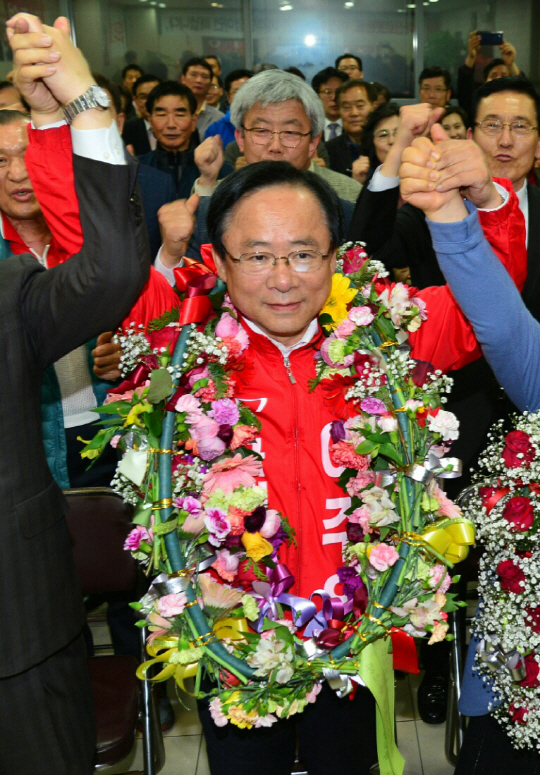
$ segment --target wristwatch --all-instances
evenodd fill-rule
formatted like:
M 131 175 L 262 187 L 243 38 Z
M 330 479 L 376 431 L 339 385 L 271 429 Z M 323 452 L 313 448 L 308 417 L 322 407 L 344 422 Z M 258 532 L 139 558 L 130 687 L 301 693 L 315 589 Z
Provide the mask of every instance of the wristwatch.
M 89 109 L 96 108 L 103 110 L 107 109 L 111 103 L 110 97 L 107 92 L 96 84 L 92 84 L 87 91 L 67 104 L 64 108 L 64 116 L 67 123 L 71 124 L 74 118 L 81 113 Z

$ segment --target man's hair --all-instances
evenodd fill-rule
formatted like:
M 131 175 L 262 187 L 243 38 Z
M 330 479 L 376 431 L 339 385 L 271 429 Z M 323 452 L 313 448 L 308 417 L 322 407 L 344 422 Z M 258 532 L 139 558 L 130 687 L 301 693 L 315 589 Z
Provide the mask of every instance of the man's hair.
M 148 96 L 146 104 L 146 109 L 149 115 L 152 113 L 155 103 L 160 99 L 167 96 L 177 96 L 187 100 L 191 114 L 195 114 L 197 109 L 197 101 L 192 91 L 186 85 L 173 81 L 165 81 L 154 87 Z
M 19 100 L 28 112 L 30 112 L 31 108 L 17 88 L 11 81 L 5 80 L 0 82 L 0 91 L 9 88 L 15 90 L 19 96 Z
M 142 74 L 140 75 L 142 75 L 144 71 L 143 70 L 138 64 L 132 63 L 133 64 L 128 64 L 123 68 L 122 73 L 122 79 L 123 81 L 126 76 L 127 72 L 131 70 L 136 70 Z
M 236 80 L 244 78 L 251 78 L 253 75 L 252 71 L 244 68 L 242 69 L 237 69 L 230 72 L 226 77 L 224 83 L 225 92 L 228 94 L 232 85 L 232 83 Z
M 484 67 L 483 72 L 483 77 L 485 83 L 491 70 L 498 66 L 503 65 L 508 67 L 502 58 L 495 58 L 488 64 Z
M 473 96 L 471 111 L 472 124 L 474 124 L 477 118 L 480 102 L 492 94 L 507 91 L 527 95 L 533 100 L 535 108 L 535 120 L 537 124 L 540 119 L 540 97 L 530 80 L 522 76 L 509 76 L 503 78 L 495 79 L 485 83 L 478 87 Z
M 203 67 L 208 70 L 210 77 L 210 81 L 213 76 L 213 72 L 211 67 L 209 63 L 205 59 L 201 57 L 191 57 L 183 66 L 182 71 L 182 75 L 186 75 L 189 68 L 193 66 L 199 66 Z
M 440 118 L 438 123 L 442 123 L 447 117 L 453 114 L 458 114 L 461 118 L 465 127 L 468 128 L 470 124 L 469 118 L 467 113 L 464 109 L 456 105 L 452 105 L 446 109 L 444 113 Z
M 351 58 L 357 61 L 359 71 L 363 71 L 363 66 L 361 58 L 351 53 L 344 53 L 336 58 L 335 63 L 335 68 L 338 68 L 341 61 L 346 58 Z
M 203 57 L 205 60 L 210 59 L 215 59 L 218 64 L 221 70 L 222 68 L 222 64 L 220 58 L 216 55 L 212 54 L 208 54 Z
M 306 77 L 304 73 L 298 68 L 294 66 L 290 66 L 290 67 L 284 69 L 284 72 L 286 72 L 290 73 L 299 77 L 303 80 L 306 81 Z
M 17 110 L 7 109 L 0 109 L 0 125 L 9 125 L 9 124 L 21 121 L 28 123 L 29 119 L 28 115 Z
M 112 104 L 117 114 L 118 115 L 123 112 L 122 102 L 120 92 L 117 85 L 101 74 L 93 72 L 92 75 L 95 83 L 102 88 L 108 91 L 111 97 Z
M 419 85 L 421 85 L 423 80 L 432 78 L 441 77 L 444 79 L 445 86 L 447 90 L 451 89 L 451 77 L 449 71 L 438 66 L 432 66 L 430 67 L 424 68 L 419 77 Z
M 150 74 L 144 74 L 135 81 L 132 87 L 132 93 L 134 97 L 136 97 L 137 91 L 140 86 L 146 83 L 155 82 L 162 83 L 162 79 L 156 75 Z
M 278 104 L 290 100 L 295 100 L 302 104 L 311 126 L 311 136 L 314 137 L 322 133 L 324 126 L 324 112 L 321 101 L 309 85 L 296 76 L 274 68 L 258 74 L 245 83 L 236 96 L 231 106 L 231 121 L 237 129 L 241 129 L 246 114 L 255 104 L 260 103 L 262 107 L 273 104 Z
M 348 77 L 345 72 L 340 71 L 333 67 L 327 67 L 314 75 L 311 82 L 311 86 L 317 94 L 319 94 L 321 87 L 332 78 L 337 78 L 343 82 L 348 81 Z
M 226 177 L 212 197 L 210 203 L 207 216 L 207 225 L 210 241 L 220 256 L 224 258 L 226 251 L 223 242 L 224 234 L 229 225 L 236 204 L 243 198 L 260 190 L 277 186 L 287 186 L 306 189 L 316 198 L 323 212 L 330 235 L 330 251 L 338 247 L 343 238 L 343 218 L 339 200 L 334 190 L 319 176 L 309 171 L 297 169 L 287 162 L 281 161 L 262 161 L 247 165 Z
M 375 89 L 377 93 L 377 97 L 382 95 L 387 103 L 391 100 L 391 93 L 389 89 L 385 85 L 380 82 L 375 81 L 371 83 Z
M 341 96 L 352 88 L 359 87 L 364 88 L 369 102 L 374 103 L 377 98 L 377 92 L 374 86 L 369 82 L 362 79 L 348 79 L 337 88 L 335 97 L 338 104 Z
M 361 147 L 361 154 L 369 157 L 371 167 L 377 167 L 380 163 L 377 157 L 374 142 L 374 134 L 382 120 L 396 116 L 399 116 L 399 105 L 394 102 L 389 102 L 381 105 L 369 114 L 365 125 L 363 129 Z

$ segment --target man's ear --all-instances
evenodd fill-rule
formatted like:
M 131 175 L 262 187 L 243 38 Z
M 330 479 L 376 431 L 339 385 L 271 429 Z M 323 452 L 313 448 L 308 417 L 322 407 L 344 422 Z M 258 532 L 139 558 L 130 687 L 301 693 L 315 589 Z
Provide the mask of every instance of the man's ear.
M 240 130 L 235 128 L 235 139 L 243 155 L 244 151 L 244 139 L 243 132 Z
M 118 129 L 120 134 L 122 134 L 125 122 L 125 115 L 122 111 L 117 116 L 117 123 Z
M 472 128 L 468 128 L 467 130 L 466 139 L 470 140 L 473 139 L 473 132 Z
M 322 136 L 322 133 L 312 138 L 309 145 L 309 158 L 312 159 L 315 155 L 317 147 L 318 146 Z
M 212 256 L 214 260 L 216 267 L 217 273 L 219 278 L 226 284 L 227 280 L 227 265 L 225 259 L 224 260 L 212 245 Z

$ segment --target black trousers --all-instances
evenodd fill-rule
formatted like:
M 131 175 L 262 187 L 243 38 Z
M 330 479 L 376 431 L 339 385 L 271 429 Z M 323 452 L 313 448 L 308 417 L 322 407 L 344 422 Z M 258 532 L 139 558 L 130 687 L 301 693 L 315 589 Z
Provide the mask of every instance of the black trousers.
M 93 702 L 87 666 L 87 651 L 81 634 L 76 639 L 41 663 L 20 674 L 0 680 L 0 774 L 5 775 L 90 775 L 93 771 L 93 760 L 96 746 Z
M 279 721 L 268 728 L 245 730 L 228 723 L 225 727 L 218 727 L 213 723 L 206 701 L 199 702 L 199 714 L 205 736 L 211 775 L 290 775 L 294 763 L 297 738 L 299 747 L 299 758 L 311 775 L 330 775 L 334 773 L 345 773 L 349 775 L 367 775 L 371 766 L 377 761 L 374 698 L 368 690 L 360 686 L 353 701 L 348 698 L 341 699 L 324 683 L 315 703 L 309 706 L 301 713 L 286 720 Z
M 490 714 L 470 718 L 454 775 L 530 775 L 540 775 L 540 753 L 530 750 L 516 751 L 502 727 Z

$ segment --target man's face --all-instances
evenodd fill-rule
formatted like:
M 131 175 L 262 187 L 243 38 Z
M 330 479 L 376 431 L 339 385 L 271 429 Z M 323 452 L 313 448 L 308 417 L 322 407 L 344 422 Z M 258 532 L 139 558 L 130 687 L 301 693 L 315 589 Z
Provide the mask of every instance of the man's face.
M 223 96 L 223 89 L 220 85 L 217 76 L 214 75 L 212 78 L 211 85 L 208 92 L 207 97 L 207 103 L 215 107 L 218 107 L 222 96 Z
M 40 215 L 41 211 L 28 176 L 24 160 L 24 156 L 28 141 L 25 121 L 18 121 L 7 125 L 0 126 L 0 209 L 8 216 L 15 219 L 26 220 L 33 219 Z
M 420 97 L 422 102 L 426 102 L 430 104 L 434 107 L 445 107 L 450 99 L 450 91 L 446 86 L 444 78 L 441 76 L 423 79 L 420 88 Z
M 247 82 L 250 79 L 247 77 L 242 77 L 231 82 L 230 88 L 227 96 L 230 104 L 243 84 Z
M 146 110 L 146 103 L 148 96 L 155 86 L 159 85 L 159 81 L 151 81 L 140 84 L 137 89 L 136 93 L 134 96 L 138 111 L 143 118 L 148 119 L 148 114 Z
M 347 57 L 340 60 L 337 69 L 345 73 L 349 79 L 363 79 L 363 70 L 359 69 L 358 62 L 352 57 Z
M 258 102 L 245 114 L 243 123 L 246 130 L 257 128 L 278 132 L 285 131 L 305 134 L 294 148 L 283 145 L 278 135 L 274 134 L 271 140 L 266 145 L 258 144 L 254 141 L 253 132 L 236 129 L 235 136 L 241 150 L 248 164 L 259 161 L 268 160 L 286 161 L 299 169 L 305 169 L 309 167 L 320 137 L 312 138 L 310 134 L 310 122 L 301 103 L 295 100 L 287 100 L 281 103 L 275 103 L 262 107 Z
M 339 99 L 339 110 L 343 123 L 344 131 L 351 136 L 356 136 L 360 134 L 366 122 L 369 115 L 373 109 L 373 103 L 369 101 L 368 96 L 364 87 L 356 86 L 340 94 Z
M 341 78 L 333 77 L 323 84 L 321 86 L 318 93 L 324 108 L 326 118 L 331 121 L 336 121 L 339 117 L 339 109 L 335 97 L 336 90 L 342 83 Z
M 195 129 L 197 122 L 197 116 L 191 112 L 187 99 L 176 95 L 170 95 L 159 98 L 154 104 L 149 120 L 154 134 L 161 146 L 168 151 L 185 151 L 189 146 L 191 136 Z
M 191 65 L 188 69 L 185 75 L 182 75 L 181 82 L 190 88 L 198 101 L 202 101 L 206 99 L 211 83 L 211 74 L 208 69 L 207 69 L 201 65 Z
M 20 93 L 13 87 L 6 87 L 0 91 L 0 109 L 7 109 L 18 110 L 24 112 L 26 111 L 21 101 Z
M 451 113 L 442 120 L 441 123 L 442 127 L 451 139 L 466 139 L 467 135 L 467 129 L 459 113 Z
M 263 251 L 278 256 L 285 256 L 302 248 L 314 249 L 325 255 L 329 252 L 330 236 L 320 205 L 312 193 L 305 189 L 286 186 L 276 186 L 263 189 L 241 199 L 234 208 L 223 241 L 229 255 L 222 258 L 214 254 L 219 275 L 226 284 L 231 300 L 244 316 L 255 323 L 270 337 L 288 346 L 299 341 L 312 320 L 319 314 L 330 293 L 332 275 L 335 269 L 335 251 L 316 271 L 303 274 L 294 272 L 285 261 L 280 260 L 262 277 L 246 274 L 229 256 L 237 258 L 246 252 Z
M 490 70 L 486 79 L 486 82 L 499 78 L 508 77 L 510 74 L 509 68 L 505 64 L 501 64 L 494 67 Z
M 209 64 L 212 69 L 213 74 L 217 76 L 220 75 L 222 71 L 218 61 L 215 57 L 205 57 L 205 61 Z
M 126 87 L 131 93 L 134 82 L 142 75 L 141 71 L 137 69 L 129 69 L 126 73 L 124 77 L 123 82 Z
M 473 134 L 474 139 L 487 155 L 491 171 L 494 176 L 507 178 L 512 182 L 515 192 L 520 189 L 533 166 L 536 158 L 540 158 L 540 146 L 538 129 L 534 129 L 530 134 L 519 137 L 509 131 L 509 127 L 505 126 L 500 134 L 492 136 L 487 135 L 476 125 Z M 529 122 L 531 126 L 538 126 L 534 102 L 528 95 L 509 91 L 504 91 L 488 96 L 480 101 L 475 122 L 479 123 L 485 119 L 497 119 L 506 124 L 521 119 Z

